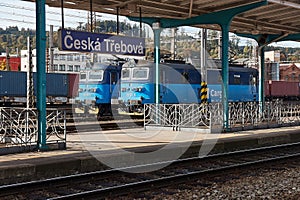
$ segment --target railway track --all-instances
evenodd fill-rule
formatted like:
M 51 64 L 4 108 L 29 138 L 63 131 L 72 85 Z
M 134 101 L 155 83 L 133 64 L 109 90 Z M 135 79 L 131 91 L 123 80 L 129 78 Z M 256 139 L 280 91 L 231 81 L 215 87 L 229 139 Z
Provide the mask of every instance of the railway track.
M 167 161 L 163 162 L 117 169 L 109 169 L 107 170 L 61 177 L 43 180 L 0 186 L 0 199 L 9 199 L 13 197 L 19 199 L 96 199 L 100 199 L 108 197 L 117 196 L 157 188 L 168 185 L 173 185 L 203 176 L 215 174 L 229 170 L 284 160 L 294 158 L 300 156 L 300 143 L 289 144 L 260 148 L 210 155 L 200 158 L 190 158 L 173 161 Z M 143 173 L 126 173 L 124 170 L 138 171 L 142 169 L 151 169 L 151 167 L 163 166 L 170 163 L 170 165 L 158 171 Z

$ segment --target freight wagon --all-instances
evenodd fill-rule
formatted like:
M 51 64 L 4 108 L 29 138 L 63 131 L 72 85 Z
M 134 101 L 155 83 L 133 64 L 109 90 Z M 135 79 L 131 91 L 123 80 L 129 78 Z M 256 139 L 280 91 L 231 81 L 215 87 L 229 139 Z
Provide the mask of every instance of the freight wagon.
M 287 100 L 299 100 L 300 98 L 300 82 L 294 82 L 280 81 L 276 81 L 270 80 L 265 82 L 265 96 L 266 100 L 280 99 Z
M 78 93 L 78 89 L 79 75 L 77 74 L 72 74 L 50 73 L 46 73 L 46 91 L 47 103 L 69 103 L 72 99 L 76 97 Z M 6 106 L 22 104 L 26 103 L 27 89 L 27 72 L 0 71 L 0 102 L 2 106 Z M 37 73 L 33 73 L 33 86 L 34 96 L 36 96 L 37 90 Z

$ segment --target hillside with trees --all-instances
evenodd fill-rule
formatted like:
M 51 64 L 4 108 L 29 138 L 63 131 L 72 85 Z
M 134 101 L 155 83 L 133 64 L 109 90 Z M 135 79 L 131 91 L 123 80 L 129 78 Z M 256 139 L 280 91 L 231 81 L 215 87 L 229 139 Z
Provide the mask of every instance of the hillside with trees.
M 18 52 L 20 52 L 20 50 L 27 49 L 27 37 L 29 36 L 33 38 L 34 38 L 34 49 L 35 47 L 35 37 L 36 31 L 22 28 L 21 30 L 16 26 L 11 26 L 4 29 L 0 28 L 0 52 L 6 52 L 6 49 L 8 46 L 10 53 L 15 54 Z
M 31 47 L 35 48 L 35 37 L 36 31 L 22 28 L 20 29 L 16 26 L 11 26 L 4 29 L 0 28 L 0 52 L 6 52 L 7 46 L 10 54 L 16 54 L 23 50 L 27 49 L 27 37 L 30 36 L 33 42 Z M 200 40 L 187 33 L 183 28 L 177 32 L 176 41 L 177 41 L 176 46 L 177 57 L 181 58 L 185 58 L 197 53 L 200 52 Z M 251 43 L 247 42 L 246 45 L 240 45 L 240 38 L 236 37 L 231 37 L 229 42 L 230 50 L 230 59 L 249 58 L 253 57 L 253 47 Z M 281 53 L 281 61 L 300 61 L 300 48 L 288 48 L 282 47 L 266 46 L 265 51 L 279 50 Z M 217 31 L 210 30 L 208 36 L 208 41 L 207 50 L 211 58 L 219 58 L 219 44 L 217 39 L 218 35 Z M 97 21 L 93 31 L 97 33 L 117 33 L 117 26 L 116 21 L 110 20 L 104 21 Z M 138 24 L 132 25 L 126 22 L 120 22 L 119 30 L 121 35 L 139 37 L 140 33 Z M 171 40 L 170 36 L 167 34 L 162 36 L 161 49 L 164 50 L 170 50 Z M 86 24 L 82 24 L 74 29 L 84 31 L 89 30 L 89 26 Z M 146 38 L 146 42 L 148 50 L 152 48 L 153 39 L 149 38 Z M 54 37 L 54 47 L 58 47 L 58 32 L 54 32 L 53 39 Z M 149 36 L 143 25 L 142 37 Z M 50 36 L 48 32 L 46 36 Z

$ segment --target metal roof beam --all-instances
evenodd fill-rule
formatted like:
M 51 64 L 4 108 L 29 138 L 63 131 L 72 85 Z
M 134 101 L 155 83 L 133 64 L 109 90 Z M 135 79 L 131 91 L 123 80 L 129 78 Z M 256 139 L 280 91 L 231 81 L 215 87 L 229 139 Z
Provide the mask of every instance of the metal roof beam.
M 232 0 L 232 1 L 221 4 L 216 4 L 216 0 L 213 5 L 206 5 L 208 4 L 202 5 L 204 6 L 200 8 L 203 10 L 211 11 L 215 12 L 217 11 L 224 10 L 225 8 L 228 9 L 235 8 L 250 4 L 248 0 L 243 3 L 243 1 L 239 0 Z M 261 1 L 256 1 L 259 2 Z
M 283 6 L 279 6 L 275 4 L 271 4 L 273 5 L 268 5 L 268 9 L 267 9 L 264 7 L 260 7 L 253 10 L 248 11 L 242 14 L 244 18 L 245 17 L 248 17 L 262 15 L 265 13 L 267 13 L 270 11 L 268 10 L 278 9 L 282 7 Z
M 190 6 L 189 13 L 188 17 L 190 18 L 192 16 L 193 6 L 193 0 L 190 0 Z
M 251 19 L 239 17 L 234 18 L 239 22 L 251 24 L 257 24 L 258 26 L 262 26 L 263 28 L 272 29 L 276 32 L 300 32 L 300 27 L 296 28 L 292 27 L 286 27 L 285 25 L 274 23 L 264 22 Z M 263 33 L 263 30 L 262 31 Z
M 183 7 L 179 5 L 173 4 L 168 4 L 160 2 L 154 2 L 150 0 L 143 0 L 141 6 L 146 6 L 150 8 L 151 8 L 151 10 L 155 9 L 164 10 L 164 11 L 167 15 L 168 13 L 169 12 L 175 12 L 180 13 L 184 16 L 187 16 L 187 13 L 189 13 L 189 7 Z M 167 9 L 167 13 L 166 12 Z
M 300 4 L 299 3 L 295 3 L 283 0 L 268 0 L 268 2 L 272 2 L 273 3 L 287 6 L 295 8 L 300 9 Z
M 268 22 L 272 22 L 274 20 L 275 22 L 275 19 L 285 17 L 289 15 L 290 16 L 292 14 L 297 14 L 299 13 L 298 9 L 297 11 L 294 11 L 290 9 L 287 9 L 289 10 L 278 12 L 277 11 L 273 14 L 271 14 L 267 16 L 261 16 L 256 18 L 256 19 L 263 20 L 267 20 Z
M 285 7 L 281 7 L 281 8 L 274 10 L 270 10 L 264 13 L 265 14 L 261 14 L 255 18 L 258 20 L 263 19 L 264 19 L 272 17 L 273 19 L 276 15 L 277 16 L 290 12 L 290 8 Z
M 260 45 L 269 44 L 273 42 L 288 41 L 300 41 L 300 33 L 294 34 L 290 34 L 284 33 L 286 34 L 260 34 L 256 35 L 246 34 L 236 34 L 239 36 L 250 38 L 251 38 L 257 41 Z
M 298 21 L 300 17 L 300 14 L 298 10 L 296 11 L 290 12 L 287 14 L 281 16 L 275 19 L 269 20 L 267 21 L 270 22 L 281 22 L 294 19 Z
M 171 11 L 171 10 L 166 13 L 164 8 L 158 7 L 154 8 L 154 9 L 146 5 L 141 5 L 139 6 L 143 8 L 143 10 L 146 10 L 150 8 L 156 12 L 156 16 L 162 17 L 160 16 L 166 16 L 166 18 L 169 18 L 171 14 L 172 18 L 179 18 L 186 17 L 186 14 L 187 12 L 178 11 L 174 10 Z M 147 11 L 144 11 L 143 16 L 146 16 Z M 153 13 L 152 12 L 148 13 L 153 17 Z
M 164 28 L 169 28 L 181 26 L 191 26 L 199 24 L 217 24 L 222 25 L 220 24 L 228 23 L 228 21 L 231 21 L 234 16 L 245 11 L 256 8 L 260 6 L 266 5 L 266 1 L 262 1 L 260 2 L 251 4 L 243 6 L 241 6 L 237 8 L 228 9 L 216 12 L 214 12 L 186 19 L 178 20 L 178 19 L 156 18 L 143 18 L 142 20 L 146 23 L 150 24 L 151 25 L 155 22 L 160 22 L 161 27 Z M 129 17 L 129 19 L 136 21 L 141 19 L 134 17 Z
M 201 5 L 205 4 L 203 5 L 205 5 L 209 3 L 216 1 L 214 0 L 208 0 L 204 2 L 203 0 L 194 0 L 194 4 L 198 6 Z M 183 1 L 179 4 L 182 6 L 190 5 L 189 4 L 189 2 L 187 1 Z

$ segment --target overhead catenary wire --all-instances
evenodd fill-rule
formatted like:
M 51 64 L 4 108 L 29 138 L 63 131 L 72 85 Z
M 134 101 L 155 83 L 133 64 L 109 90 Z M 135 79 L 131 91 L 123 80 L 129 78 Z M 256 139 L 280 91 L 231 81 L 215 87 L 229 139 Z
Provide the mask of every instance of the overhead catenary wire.
M 1 19 L 6 22 L 8 21 L 13 22 L 21 23 L 30 25 L 35 25 L 35 17 L 33 17 L 35 14 L 35 8 L 33 7 L 18 5 L 7 3 L 0 3 L 0 7 L 4 8 L 1 10 L 3 10 L 0 14 L 0 19 Z M 68 27 L 71 26 L 78 25 L 78 23 L 84 21 L 82 20 L 87 20 L 86 16 L 87 11 L 64 9 L 68 12 L 64 13 L 64 17 L 65 16 L 67 20 L 64 20 Z M 52 25 L 57 28 L 61 27 L 61 21 L 59 17 L 61 13 L 62 12 L 49 10 L 54 8 L 48 8 L 47 6 L 46 13 L 46 21 L 49 22 L 45 25 L 49 26 Z M 110 20 L 108 19 L 114 20 L 114 17 L 109 15 L 105 16 L 105 20 Z M 7 26 L 11 26 L 6 23 L 2 24 L 0 22 L 0 26 L 4 27 Z M 16 16 L 16 18 L 10 18 L 10 16 Z M 28 12 L 23 12 L 25 11 L 30 11 Z M 5 16 L 7 15 L 8 17 Z M 126 23 L 126 18 L 125 21 Z

